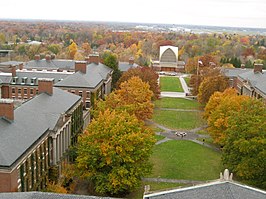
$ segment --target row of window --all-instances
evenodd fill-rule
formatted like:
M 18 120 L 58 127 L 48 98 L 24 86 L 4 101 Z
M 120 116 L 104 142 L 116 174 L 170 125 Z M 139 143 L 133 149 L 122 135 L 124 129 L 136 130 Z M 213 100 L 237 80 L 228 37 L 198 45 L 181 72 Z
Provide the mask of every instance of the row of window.
M 50 143 L 48 143 L 48 139 L 46 139 L 41 145 L 37 147 L 37 148 L 18 168 L 19 173 L 18 178 L 18 191 L 24 191 L 41 190 L 45 188 L 48 177 L 49 161 L 49 153 Z

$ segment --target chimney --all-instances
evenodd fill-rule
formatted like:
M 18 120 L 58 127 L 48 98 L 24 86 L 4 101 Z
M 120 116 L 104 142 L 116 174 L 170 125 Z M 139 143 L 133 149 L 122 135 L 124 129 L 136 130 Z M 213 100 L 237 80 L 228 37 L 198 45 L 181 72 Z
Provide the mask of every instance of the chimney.
M 48 55 L 48 53 L 45 57 L 46 61 L 50 61 L 51 59 L 51 55 Z
M 51 54 L 51 59 L 55 59 L 56 57 L 56 55 L 55 54 Z
M 99 59 L 100 61 L 99 54 L 97 53 L 93 54 L 90 54 L 89 57 L 89 63 L 92 63 L 99 64 Z
M 87 62 L 88 61 L 76 61 L 75 64 L 75 72 L 78 72 L 79 71 L 85 74 L 86 74 Z
M 0 117 L 2 117 L 10 121 L 13 121 L 14 119 L 14 104 L 13 100 L 9 99 L 0 99 Z
M 90 59 L 89 58 L 89 57 L 85 57 L 85 60 L 88 64 Z
M 21 63 L 18 65 L 20 70 L 22 70 L 24 66 L 23 63 Z
M 40 94 L 45 92 L 46 93 L 50 95 L 54 94 L 53 93 L 53 80 L 55 79 L 51 78 L 38 78 L 38 93 Z
M 39 61 L 40 59 L 40 55 L 35 55 L 35 61 Z
M 134 63 L 134 59 L 135 58 L 131 57 L 129 59 L 129 65 L 133 65 Z
M 15 65 L 11 65 L 11 69 L 12 77 L 16 77 L 16 66 Z
M 254 73 L 262 73 L 263 64 L 254 64 Z
M 245 69 L 245 64 L 241 64 L 241 69 Z

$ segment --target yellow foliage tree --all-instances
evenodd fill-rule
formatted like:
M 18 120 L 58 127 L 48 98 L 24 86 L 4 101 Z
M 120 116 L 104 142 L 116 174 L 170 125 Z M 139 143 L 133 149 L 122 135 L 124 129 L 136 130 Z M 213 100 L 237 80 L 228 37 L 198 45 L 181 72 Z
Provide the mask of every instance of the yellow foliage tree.
M 77 44 L 73 41 L 69 46 L 68 48 L 69 52 L 70 59 L 74 59 L 76 52 L 77 54 L 78 49 Z
M 114 110 L 121 111 L 126 110 L 128 113 L 133 114 L 140 120 L 144 120 L 152 117 L 154 104 L 152 104 L 151 99 L 153 95 L 153 92 L 148 88 L 150 88 L 149 84 L 144 82 L 138 77 L 135 77 L 135 76 L 124 82 L 120 84 L 120 89 L 117 90 L 112 93 L 108 96 L 106 97 L 106 101 L 101 101 L 96 104 L 98 111 L 95 112 L 95 116 L 99 115 L 99 112 L 103 111 L 107 108 L 112 109 L 110 110 L 116 109 Z
M 226 131 L 228 127 L 228 119 L 231 115 L 239 110 L 243 101 L 246 101 L 250 98 L 247 96 L 237 95 L 237 92 L 233 89 L 228 89 L 223 92 L 224 93 L 218 92 L 214 93 L 211 97 L 208 103 L 205 108 L 205 111 L 204 116 L 207 120 L 208 124 L 208 131 L 212 138 L 213 138 L 214 142 L 222 146 L 224 146 L 226 138 Z

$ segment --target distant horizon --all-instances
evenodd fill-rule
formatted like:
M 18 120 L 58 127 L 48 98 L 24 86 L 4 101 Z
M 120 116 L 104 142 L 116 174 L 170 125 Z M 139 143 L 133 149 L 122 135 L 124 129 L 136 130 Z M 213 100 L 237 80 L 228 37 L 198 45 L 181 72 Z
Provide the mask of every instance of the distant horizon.
M 53 22 L 78 22 L 97 23 L 117 23 L 136 24 L 144 24 L 161 25 L 165 25 L 182 26 L 186 26 L 205 27 L 213 27 L 228 28 L 232 28 L 251 29 L 255 29 L 266 30 L 266 28 L 254 27 L 250 27 L 232 26 L 225 26 L 200 24 L 183 24 L 165 23 L 146 22 L 136 22 L 118 21 L 109 21 L 91 20 L 87 20 L 79 19 L 81 20 L 65 19 L 48 19 L 30 18 L 27 19 L 23 18 L 22 19 L 16 18 L 0 18 L 0 21 L 27 21 L 48 22 L 52 21 Z
M 1 7 L 0 18 L 10 19 L 58 20 L 83 21 L 114 22 L 141 23 L 164 24 L 189 24 L 203 26 L 254 28 L 258 28 L 262 29 L 266 28 L 266 0 L 211 0 L 176 0 L 150 1 L 136 0 L 133 2 L 128 2 L 121 0 L 102 0 L 92 1 L 76 0 L 72 2 L 67 1 L 63 2 L 61 1 L 47 0 L 44 2 L 37 2 L 34 0 L 11 0 L 1 2 Z

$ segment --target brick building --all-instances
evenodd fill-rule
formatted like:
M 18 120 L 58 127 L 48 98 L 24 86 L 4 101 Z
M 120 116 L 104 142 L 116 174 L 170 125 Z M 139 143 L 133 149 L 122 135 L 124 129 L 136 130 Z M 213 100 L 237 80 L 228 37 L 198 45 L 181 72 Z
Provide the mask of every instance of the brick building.
M 59 171 L 63 161 L 65 161 L 64 153 L 68 150 L 69 146 L 75 144 L 78 134 L 82 132 L 83 128 L 82 105 L 81 97 L 64 91 L 57 88 L 53 88 L 53 83 L 52 79 L 39 79 L 38 90 L 39 94 L 26 102 L 14 110 L 14 100 L 6 99 L 0 99 L 0 188 L 0 192 L 21 191 L 27 191 L 40 190 L 44 188 L 48 179 L 49 169 L 53 166 L 59 166 Z
M 86 61 L 60 60 L 54 60 L 49 57 L 51 56 L 46 56 L 46 59 L 40 60 L 38 56 L 33 60 L 25 64 L 25 67 L 19 65 L 19 70 L 16 65 L 9 65 L 9 73 L 0 73 L 0 84 L 2 80 L 1 91 L 1 98 L 11 98 L 15 99 L 26 100 L 34 96 L 38 93 L 38 78 L 52 78 L 53 80 L 54 86 L 75 94 L 82 97 L 84 108 L 89 108 L 98 97 L 102 98 L 111 92 L 112 71 L 113 70 L 99 62 L 99 55 L 95 54 L 89 57 Z
M 238 92 L 239 94 L 248 96 L 253 97 L 258 99 L 262 98 L 266 101 L 266 71 L 262 69 L 263 65 L 261 64 L 254 64 L 254 69 L 237 68 L 229 69 L 222 69 L 222 74 L 229 78 L 229 82 L 231 87 L 235 88 Z

